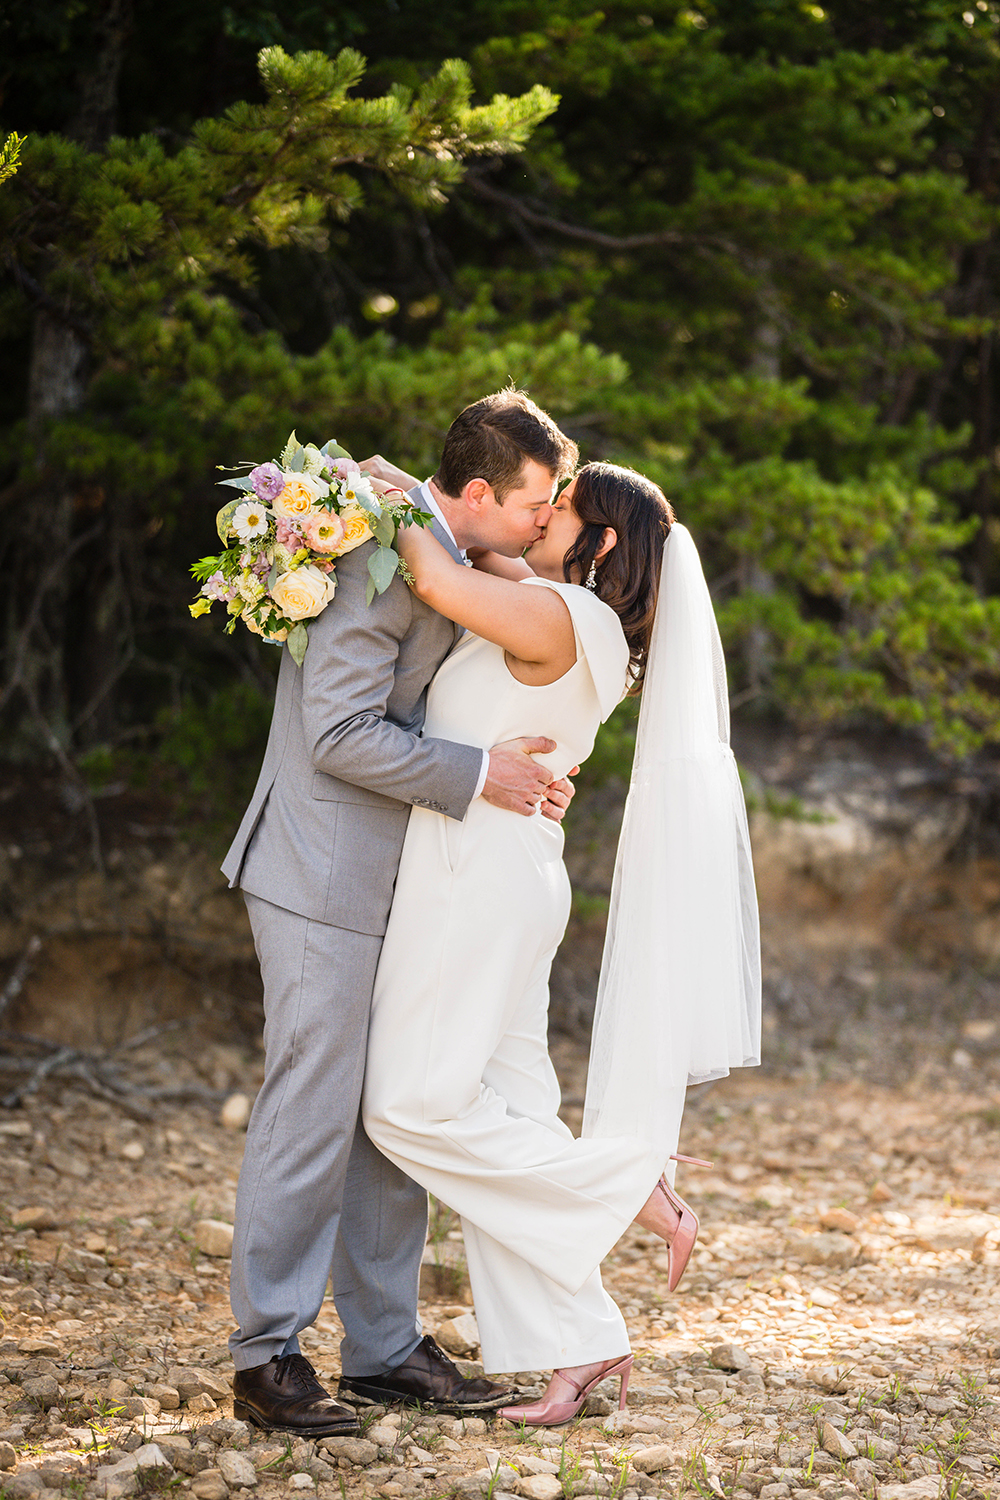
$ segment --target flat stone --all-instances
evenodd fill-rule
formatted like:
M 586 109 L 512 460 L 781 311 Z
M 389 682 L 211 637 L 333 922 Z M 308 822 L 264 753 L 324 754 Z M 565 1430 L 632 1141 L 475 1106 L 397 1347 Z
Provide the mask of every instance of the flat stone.
M 844 1207 L 835 1207 L 821 1214 L 820 1223 L 824 1229 L 829 1230 L 840 1231 L 851 1234 L 855 1233 L 862 1227 L 862 1220 L 856 1215 Z
M 121 1147 L 120 1156 L 126 1160 L 137 1162 L 145 1158 L 145 1149 L 140 1141 L 134 1139 L 127 1142 Z
M 717 1345 L 711 1350 L 710 1361 L 713 1367 L 721 1370 L 735 1372 L 752 1366 L 753 1362 L 746 1349 L 737 1344 L 731 1343 Z
M 211 1257 L 227 1259 L 231 1258 L 234 1230 L 232 1225 L 216 1219 L 203 1219 L 195 1224 L 193 1234 L 196 1247 L 203 1253 Z
M 0 1441 L 0 1471 L 7 1471 L 11 1470 L 15 1467 L 17 1460 L 17 1454 L 15 1449 L 11 1443 L 4 1441 Z
M 984 1214 L 971 1214 L 966 1216 L 943 1218 L 925 1217 L 914 1220 L 913 1231 L 918 1248 L 938 1253 L 945 1253 L 956 1250 L 973 1251 L 985 1243 L 988 1237 L 1000 1231 L 1000 1217 Z
M 929 1475 L 907 1482 L 879 1486 L 879 1500 L 937 1500 L 946 1490 L 944 1478 L 940 1475 Z
M 803 1235 L 789 1236 L 786 1245 L 788 1255 L 805 1263 L 838 1267 L 850 1265 L 860 1254 L 860 1248 L 856 1241 L 841 1233 L 821 1233 L 813 1235 Z
M 535 1474 L 518 1479 L 515 1483 L 515 1492 L 526 1500 L 561 1500 L 563 1493 L 562 1482 L 553 1474 Z
M 530 1455 L 522 1457 L 517 1457 L 516 1462 L 518 1470 L 523 1477 L 540 1474 L 558 1475 L 560 1466 L 548 1460 Z
M 12 1223 L 15 1229 L 24 1229 L 29 1228 L 39 1231 L 53 1230 L 60 1227 L 63 1220 L 53 1209 L 39 1205 L 31 1205 L 13 1211 L 11 1218 Z
M 206 1391 L 192 1396 L 188 1403 L 188 1410 L 193 1413 L 198 1414 L 211 1412 L 218 1409 L 215 1400 Z
M 178 1410 L 180 1405 L 180 1395 L 177 1389 L 165 1383 L 149 1383 L 144 1388 L 144 1394 L 158 1402 L 160 1409 L 164 1411 L 171 1411 Z
M 50 1338 L 40 1338 L 36 1337 L 21 1340 L 17 1343 L 19 1353 L 50 1358 L 58 1358 L 63 1352 L 61 1345 Z
M 231 1382 L 215 1370 L 198 1367 L 173 1366 L 168 1369 L 166 1383 L 177 1391 L 181 1401 L 187 1402 L 198 1395 L 206 1394 L 216 1399 L 227 1400 L 231 1395 Z
M 64 1151 L 56 1147 L 49 1147 L 47 1154 L 48 1164 L 60 1175 L 71 1176 L 83 1181 L 91 1176 L 91 1167 L 88 1161 L 81 1155 L 75 1153 Z
M 652 1474 L 673 1467 L 678 1463 L 678 1456 L 675 1449 L 666 1445 L 656 1445 L 633 1453 L 631 1459 L 632 1465 L 639 1473 Z
M 251 1114 L 252 1102 L 248 1095 L 239 1091 L 230 1095 L 225 1101 L 220 1110 L 219 1119 L 221 1125 L 225 1128 L 234 1131 L 244 1129 L 247 1125 Z
M 44 1409 L 48 1409 L 57 1403 L 59 1396 L 59 1383 L 55 1376 L 46 1374 L 22 1380 L 22 1388 L 26 1396 L 37 1403 Z
M 229 1488 L 254 1488 L 257 1483 L 257 1475 L 253 1464 L 246 1454 L 230 1449 L 224 1449 L 219 1452 L 217 1466 Z
M 849 1370 L 845 1367 L 831 1366 L 820 1366 L 811 1370 L 810 1375 L 814 1382 L 829 1393 L 837 1393 L 847 1391 Z
M 480 1337 L 478 1326 L 474 1313 L 469 1312 L 450 1319 L 441 1324 L 436 1335 L 437 1341 L 446 1352 L 453 1355 L 459 1355 L 471 1353 L 479 1347 Z
M 304 1472 L 298 1472 L 291 1475 L 288 1481 L 288 1486 L 290 1490 L 306 1491 L 315 1490 L 316 1484 L 311 1474 Z
M 831 1422 L 827 1421 L 822 1428 L 821 1441 L 824 1451 L 839 1459 L 853 1459 L 858 1457 L 858 1451 L 853 1442 L 835 1427 Z
M 375 1462 L 379 1455 L 379 1439 L 372 1440 L 368 1437 L 359 1438 L 349 1437 L 328 1437 L 320 1440 L 318 1444 L 319 1449 L 327 1452 L 333 1457 L 346 1459 L 349 1464 L 360 1466 L 367 1466 Z M 395 1429 L 384 1429 L 391 1433 L 390 1444 L 399 1436 Z
M 3 1492 L 6 1500 L 35 1500 L 45 1494 L 44 1483 L 37 1471 L 32 1469 L 26 1469 L 6 1477 L 3 1482 Z
M 199 1500 L 227 1500 L 228 1490 L 225 1480 L 219 1468 L 206 1468 L 192 1479 L 191 1486 L 191 1493 Z

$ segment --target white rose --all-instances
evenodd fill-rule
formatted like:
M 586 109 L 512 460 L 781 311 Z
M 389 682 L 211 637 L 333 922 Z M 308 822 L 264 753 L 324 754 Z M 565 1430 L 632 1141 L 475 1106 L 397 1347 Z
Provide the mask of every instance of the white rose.
M 319 614 L 333 598 L 336 586 L 335 575 L 325 573 L 311 563 L 282 573 L 271 589 L 271 597 L 278 608 L 287 618 L 296 621 L 313 617 Z

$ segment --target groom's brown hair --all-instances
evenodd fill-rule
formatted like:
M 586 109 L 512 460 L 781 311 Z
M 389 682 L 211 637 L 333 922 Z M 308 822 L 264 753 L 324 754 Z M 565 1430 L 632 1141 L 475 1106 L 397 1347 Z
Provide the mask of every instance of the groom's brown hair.
M 557 481 L 567 478 L 575 471 L 579 456 L 577 445 L 523 392 L 511 387 L 485 397 L 465 408 L 449 427 L 434 482 L 444 494 L 456 498 L 471 479 L 482 478 L 490 485 L 498 503 L 520 485 L 526 458 L 545 466 Z

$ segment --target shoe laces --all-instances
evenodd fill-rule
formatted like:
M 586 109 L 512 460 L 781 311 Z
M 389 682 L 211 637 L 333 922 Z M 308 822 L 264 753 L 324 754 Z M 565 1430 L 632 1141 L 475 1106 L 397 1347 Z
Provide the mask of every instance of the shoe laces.
M 302 1353 L 292 1353 L 281 1357 L 277 1360 L 274 1379 L 276 1385 L 282 1385 L 287 1377 L 290 1384 L 296 1385 L 300 1389 L 307 1392 L 315 1390 L 319 1383 L 315 1369 Z

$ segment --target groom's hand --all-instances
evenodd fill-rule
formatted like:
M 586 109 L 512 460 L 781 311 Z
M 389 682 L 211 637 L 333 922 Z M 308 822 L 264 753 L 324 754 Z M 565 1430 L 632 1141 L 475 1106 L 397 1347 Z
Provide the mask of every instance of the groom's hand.
M 532 759 L 533 754 L 552 753 L 557 747 L 555 741 L 544 737 L 523 737 L 493 746 L 489 753 L 489 771 L 481 794 L 485 800 L 498 807 L 528 816 L 533 814 L 549 788 L 551 773 Z
M 565 815 L 576 789 L 567 777 L 551 782 L 546 791 L 541 806 L 542 815 L 560 823 Z M 567 775 L 572 776 L 579 772 L 579 766 L 574 766 Z

